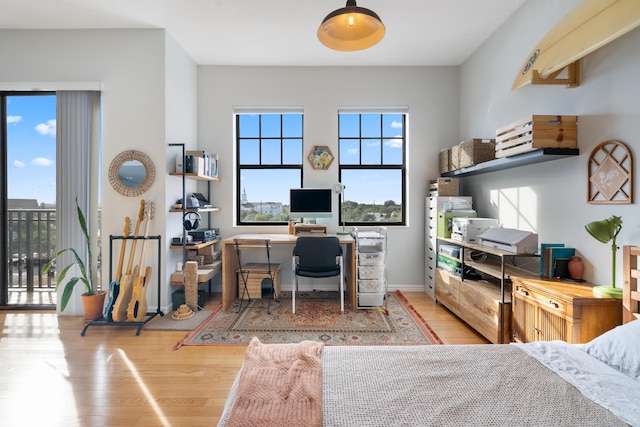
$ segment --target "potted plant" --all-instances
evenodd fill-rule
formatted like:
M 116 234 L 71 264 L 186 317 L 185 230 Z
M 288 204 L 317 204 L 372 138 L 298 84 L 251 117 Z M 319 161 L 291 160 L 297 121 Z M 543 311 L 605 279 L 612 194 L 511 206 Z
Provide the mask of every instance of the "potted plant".
M 94 282 L 96 275 L 93 269 L 92 259 L 91 240 L 89 235 L 85 216 L 80 208 L 76 196 L 76 204 L 78 221 L 85 238 L 85 248 L 80 252 L 74 248 L 69 248 L 58 251 L 45 267 L 41 270 L 43 274 L 50 270 L 56 263 L 56 259 L 62 254 L 66 252 L 71 252 L 75 260 L 62 269 L 56 280 L 56 292 L 61 283 L 64 287 L 60 302 L 61 311 L 64 311 L 73 293 L 75 285 L 80 282 L 84 287 L 85 291 L 82 295 L 85 318 L 88 320 L 95 320 L 102 317 L 102 311 L 106 292 L 102 291 L 99 292 L 95 290 Z M 80 271 L 80 275 L 72 277 L 65 282 L 68 271 L 76 264 Z M 83 251 L 87 254 L 86 263 L 80 255 Z

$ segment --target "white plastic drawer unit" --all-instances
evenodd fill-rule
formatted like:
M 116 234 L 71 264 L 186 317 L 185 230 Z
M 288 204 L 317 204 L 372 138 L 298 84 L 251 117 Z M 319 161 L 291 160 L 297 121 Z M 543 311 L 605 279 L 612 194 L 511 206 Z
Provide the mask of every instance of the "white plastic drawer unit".
M 384 264 L 385 260 L 385 252 L 373 252 L 369 253 L 358 253 L 358 265 L 380 265 Z
M 385 293 L 363 293 L 365 294 L 360 293 L 358 296 L 358 306 L 367 307 L 379 307 L 383 305 L 385 297 Z
M 383 252 L 385 248 L 384 246 L 386 237 L 377 232 L 361 232 L 357 234 L 358 252 L 362 253 L 366 253 Z
M 358 285 L 358 292 L 363 293 L 379 293 L 384 292 L 384 288 L 385 282 L 383 277 L 378 279 L 360 280 L 357 281 Z
M 378 279 L 384 276 L 385 269 L 385 265 L 374 265 L 370 266 L 358 266 L 358 279 Z

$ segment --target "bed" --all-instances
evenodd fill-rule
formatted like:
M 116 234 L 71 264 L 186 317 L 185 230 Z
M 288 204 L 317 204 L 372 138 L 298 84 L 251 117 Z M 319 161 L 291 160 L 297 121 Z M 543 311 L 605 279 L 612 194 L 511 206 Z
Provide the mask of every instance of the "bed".
M 558 341 L 522 344 L 398 346 L 324 346 L 320 343 L 305 342 L 296 344 L 262 344 L 256 339 L 249 344 L 243 365 L 230 391 L 219 426 L 360 426 L 453 426 L 468 425 L 517 426 L 564 425 L 597 426 L 640 425 L 640 323 L 637 319 L 639 295 L 637 289 L 639 247 L 624 247 L 624 324 L 583 345 L 573 345 Z

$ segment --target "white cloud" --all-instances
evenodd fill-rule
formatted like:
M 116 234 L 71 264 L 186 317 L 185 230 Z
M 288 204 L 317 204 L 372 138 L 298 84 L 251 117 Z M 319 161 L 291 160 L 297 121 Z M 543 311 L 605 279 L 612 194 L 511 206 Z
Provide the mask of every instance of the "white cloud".
M 36 158 L 35 158 L 29 163 L 34 166 L 49 166 L 54 163 L 54 161 L 46 158 L 40 157 Z
M 22 117 L 20 116 L 7 116 L 7 122 L 8 124 L 15 123 L 22 121 Z
M 14 160 L 12 164 L 13 164 L 14 167 L 21 168 L 25 167 L 25 163 L 21 161 L 17 160 Z
M 384 144 L 389 147 L 394 148 L 402 148 L 402 140 L 400 139 L 393 139 L 389 140 L 385 140 Z
M 53 120 L 49 120 L 45 123 L 38 124 L 35 128 L 36 131 L 42 135 L 50 135 L 55 136 L 56 134 L 56 119 L 51 119 Z
M 378 141 L 368 141 L 366 144 L 367 147 L 376 147 L 380 146 L 380 142 Z
M 348 148 L 347 153 L 353 155 L 358 154 L 358 149 L 354 149 L 356 148 L 352 149 L 349 149 Z
M 397 121 L 393 121 L 391 124 L 391 127 L 394 128 L 400 128 L 401 130 L 402 126 L 402 122 Z

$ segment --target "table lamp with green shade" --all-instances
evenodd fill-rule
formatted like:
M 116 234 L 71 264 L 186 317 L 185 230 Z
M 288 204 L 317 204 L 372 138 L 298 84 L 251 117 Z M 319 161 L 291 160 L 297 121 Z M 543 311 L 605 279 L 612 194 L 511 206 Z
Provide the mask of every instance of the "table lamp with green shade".
M 595 286 L 593 290 L 594 294 L 604 297 L 618 298 L 622 298 L 622 288 L 616 288 L 616 255 L 618 247 L 616 244 L 616 239 L 622 227 L 622 221 L 620 216 L 613 216 L 604 220 L 591 222 L 584 227 L 592 237 L 603 243 L 612 242 L 612 281 L 610 286 Z

